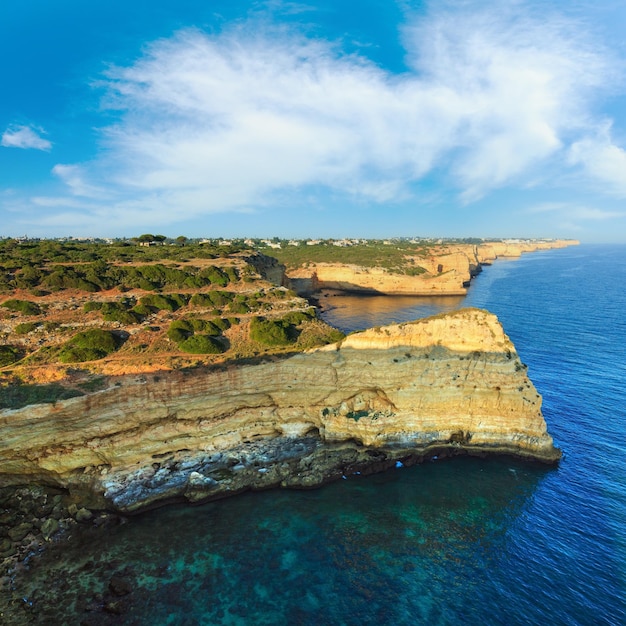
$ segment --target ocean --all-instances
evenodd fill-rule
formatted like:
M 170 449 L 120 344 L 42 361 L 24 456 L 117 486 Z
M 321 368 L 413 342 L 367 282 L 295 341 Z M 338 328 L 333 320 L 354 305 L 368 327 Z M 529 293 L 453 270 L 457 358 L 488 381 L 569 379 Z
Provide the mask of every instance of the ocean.
M 105 530 L 89 531 L 31 561 L 18 579 L 13 610 L 3 623 L 182 625 L 458 625 L 626 625 L 626 246 L 583 245 L 564 249 L 533 253 L 516 260 L 498 260 L 476 277 L 466 298 L 436 299 L 336 296 L 320 297 L 324 318 L 345 330 L 412 319 L 462 306 L 484 307 L 498 315 L 543 399 L 544 419 L 564 457 L 556 469 L 506 458 L 453 458 L 368 476 L 352 476 L 317 490 L 251 493 L 196 507 L 171 506 L 147 513 Z M 131 583 L 132 590 L 102 610 L 113 574 Z

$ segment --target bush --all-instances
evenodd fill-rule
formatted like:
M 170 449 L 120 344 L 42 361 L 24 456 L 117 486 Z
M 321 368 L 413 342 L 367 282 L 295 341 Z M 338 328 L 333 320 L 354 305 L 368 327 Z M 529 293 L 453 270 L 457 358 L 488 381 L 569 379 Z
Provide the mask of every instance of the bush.
M 131 312 L 137 315 L 141 318 L 144 318 L 158 311 L 158 309 L 154 307 L 143 304 L 139 304 L 132 308 Z
M 190 298 L 190 303 L 194 306 L 202 307 L 206 307 L 213 306 L 213 303 L 209 295 L 210 294 L 195 294 Z
M 239 314 L 243 314 L 247 313 L 251 311 L 251 309 L 246 302 L 242 302 L 231 302 L 229 306 L 229 311 L 233 313 Z
M 176 320 L 171 323 L 167 333 L 168 338 L 177 343 L 179 343 L 187 339 L 193 335 L 194 330 L 193 326 L 189 321 L 183 320 Z
M 118 322 L 122 324 L 138 324 L 141 320 L 141 316 L 128 309 L 133 305 L 133 299 L 125 299 L 119 302 L 107 302 L 103 303 L 101 308 L 103 319 L 107 321 Z
M 231 326 L 231 321 L 228 319 L 216 317 L 209 322 L 223 331 L 229 329 Z
M 160 310 L 165 310 L 173 312 L 177 310 L 182 306 L 184 306 L 185 302 L 181 296 L 177 295 L 169 295 L 169 296 L 158 294 L 152 294 L 143 297 L 139 300 L 140 304 Z
M 190 301 L 191 305 L 202 307 L 221 307 L 227 304 L 233 300 L 233 294 L 227 291 L 215 290 L 202 294 L 194 294 Z
M 102 309 L 104 303 L 99 301 L 88 301 L 83 305 L 83 309 L 85 313 L 89 313 L 89 312 Z
M 205 335 L 194 335 L 179 343 L 179 347 L 182 351 L 195 354 L 219 354 L 224 352 L 224 347 L 218 340 L 213 337 Z
M 20 353 L 18 348 L 14 346 L 6 345 L 0 345 L 0 367 L 4 367 L 10 365 L 14 363 L 20 359 Z
M 16 333 L 22 335 L 27 334 L 35 330 L 38 326 L 40 325 L 32 322 L 26 322 L 28 323 L 23 323 L 16 325 L 15 329 L 14 329 Z
M 260 317 L 256 317 L 251 320 L 250 327 L 250 336 L 253 340 L 268 346 L 284 346 L 292 343 L 293 341 L 290 335 L 290 325 L 280 320 L 270 320 Z
M 127 325 L 131 325 L 139 323 L 142 321 L 141 316 L 130 310 L 111 309 L 108 311 L 103 313 L 103 319 L 106 321 L 116 322 Z
M 89 361 L 103 358 L 118 349 L 118 343 L 114 335 L 109 331 L 98 329 L 91 329 L 91 330 L 80 332 L 69 340 L 62 349 L 59 355 L 59 360 L 65 363 Z
M 222 333 L 222 328 L 216 324 L 212 321 L 206 320 L 200 320 L 203 322 L 202 327 L 198 330 L 203 332 L 208 335 L 213 336 L 220 336 Z
M 230 281 L 228 274 L 227 274 L 219 268 L 215 266 L 208 266 L 201 271 L 198 275 L 199 278 L 207 280 L 212 284 L 218 285 L 223 287 L 227 286 Z
M 35 302 L 13 299 L 4 302 L 1 306 L 10 310 L 14 311 L 19 312 L 25 315 L 38 315 L 41 313 L 41 309 Z
M 310 309 L 304 312 L 298 311 L 294 311 L 290 312 L 283 316 L 282 320 L 289 324 L 297 325 L 304 322 L 315 318 L 314 309 Z

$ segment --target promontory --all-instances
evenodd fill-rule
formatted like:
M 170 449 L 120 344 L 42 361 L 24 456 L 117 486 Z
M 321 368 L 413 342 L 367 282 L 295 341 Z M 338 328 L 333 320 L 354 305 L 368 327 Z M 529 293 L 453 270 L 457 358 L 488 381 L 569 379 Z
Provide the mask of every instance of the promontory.
M 495 316 L 479 309 L 465 309 L 411 323 L 382 327 L 351 335 L 342 341 L 298 354 L 278 356 L 252 365 L 231 364 L 192 371 L 125 378 L 87 396 L 0 412 L 0 481 L 5 484 L 26 482 L 53 485 L 73 492 L 85 506 L 127 512 L 174 500 L 202 501 L 250 489 L 261 489 L 276 486 L 311 487 L 338 477 L 446 455 L 502 453 L 551 463 L 559 459 L 541 412 L 541 400 L 515 350 Z

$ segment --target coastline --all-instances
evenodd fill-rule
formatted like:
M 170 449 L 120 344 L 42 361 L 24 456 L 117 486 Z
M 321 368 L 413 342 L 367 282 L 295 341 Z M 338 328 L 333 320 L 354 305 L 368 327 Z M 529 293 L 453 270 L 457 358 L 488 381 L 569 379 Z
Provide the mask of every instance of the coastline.
M 307 261 L 296 267 L 286 267 L 282 283 L 302 297 L 311 298 L 323 291 L 333 291 L 346 294 L 433 297 L 466 295 L 472 280 L 482 271 L 482 267 L 490 265 L 499 258 L 518 258 L 523 254 L 544 250 L 557 249 L 580 244 L 575 240 L 555 240 L 527 242 L 508 241 L 479 244 L 443 244 L 434 247 L 426 254 L 405 256 L 406 267 L 396 269 L 351 263 Z M 306 259 L 306 251 L 301 255 Z
M 142 427 L 124 428 L 107 435 L 101 421 L 96 428 L 97 434 L 80 437 L 80 423 L 75 434 L 83 455 L 91 450 L 95 457 L 67 465 L 60 450 L 69 450 L 73 445 L 62 437 L 77 426 L 77 411 L 95 424 L 102 418 L 98 401 L 110 393 L 112 410 L 118 419 L 127 419 L 131 404 L 122 392 L 130 388 L 147 392 L 139 402 L 151 413 L 152 428 L 164 432 L 163 441 L 180 434 L 180 425 L 189 422 L 172 409 L 172 388 L 182 392 L 194 376 L 184 372 L 163 373 L 148 382 L 146 376 L 126 377 L 121 390 L 111 378 L 112 387 L 77 398 L 0 413 L 4 429 L 21 414 L 28 431 L 48 414 L 53 425 L 51 440 L 37 452 L 34 448 L 24 454 L 27 464 L 21 467 L 13 459 L 3 459 L 4 476 L 0 480 L 14 494 L 32 493 L 32 503 L 26 507 L 34 520 L 26 523 L 22 517 L 15 517 L 12 544 L 3 544 L 4 570 L 11 571 L 18 562 L 41 550 L 50 541 L 60 540 L 78 525 L 106 526 L 128 515 L 173 502 L 199 503 L 247 491 L 278 487 L 313 488 L 350 474 L 379 472 L 401 463 L 408 466 L 428 459 L 462 455 L 487 456 L 505 455 L 554 465 L 561 457 L 547 434 L 540 409 L 541 399 L 528 380 L 508 338 L 503 334 L 495 368 L 514 366 L 516 376 L 521 372 L 524 384 L 512 383 L 513 396 L 523 397 L 517 390 L 523 387 L 531 391 L 541 423 L 539 430 L 531 435 L 516 433 L 510 442 L 500 435 L 479 438 L 473 430 L 476 420 L 469 425 L 423 430 L 412 424 L 412 437 L 394 435 L 375 443 L 388 409 L 386 391 L 372 395 L 370 383 L 365 392 L 351 388 L 348 396 L 336 404 L 328 422 L 341 422 L 338 432 L 318 417 L 302 424 L 303 406 L 288 402 L 290 413 L 287 423 L 277 427 L 276 419 L 264 423 L 255 418 L 256 431 L 233 437 L 232 427 L 212 461 L 209 454 L 184 456 L 190 432 L 168 449 L 150 448 L 140 454 L 145 459 L 137 474 L 123 469 L 116 477 L 112 469 L 121 444 L 126 451 L 143 439 Z M 243 371 L 259 372 L 264 366 L 269 371 L 268 380 L 287 379 L 294 360 L 310 358 L 308 354 L 274 356 L 266 364 L 218 367 L 230 387 Z M 372 329 L 377 335 L 366 349 L 384 355 L 384 363 L 404 361 L 410 344 L 404 337 L 396 347 L 385 340 L 386 329 Z M 473 352 L 481 354 L 467 359 L 469 369 L 483 368 L 493 356 L 485 336 L 477 344 L 452 357 L 457 365 Z M 450 360 L 450 355 L 440 353 L 441 339 L 450 338 L 449 330 L 420 348 L 419 359 Z M 346 345 L 318 349 L 313 359 L 326 358 L 324 369 L 332 372 L 335 386 L 337 366 L 329 367 L 326 355 L 347 353 L 351 338 Z M 264 414 L 275 412 L 268 404 L 252 405 L 245 399 L 246 408 Z M 174 421 L 159 423 L 157 406 L 165 407 Z M 317 373 L 297 382 L 297 386 L 309 386 L 323 377 Z M 99 442 L 110 437 L 114 457 L 99 449 Z M 476 331 L 467 326 L 460 332 L 466 341 Z M 266 392 L 266 396 L 289 393 L 275 389 Z M 362 359 L 355 369 L 362 377 L 364 366 Z M 102 477 L 110 476 L 108 496 Z M 440 388 L 434 393 L 442 407 L 442 394 Z M 126 469 L 136 464 L 137 459 L 126 462 Z M 276 373 L 282 362 L 284 374 Z M 17 440 L 9 437 L 7 441 L 13 446 Z M 251 384 L 258 392 L 258 379 Z M 317 415 L 326 408 L 316 407 Z M 159 482 L 165 489 L 154 488 Z

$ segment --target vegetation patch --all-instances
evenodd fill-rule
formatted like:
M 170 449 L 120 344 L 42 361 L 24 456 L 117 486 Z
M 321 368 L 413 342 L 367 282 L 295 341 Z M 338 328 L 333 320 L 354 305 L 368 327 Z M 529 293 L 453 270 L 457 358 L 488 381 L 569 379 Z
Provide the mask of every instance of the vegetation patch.
M 223 345 L 219 340 L 212 336 L 204 335 L 193 335 L 179 343 L 179 348 L 185 352 L 195 354 L 218 354 L 222 353 L 226 350 Z
M 5 367 L 11 365 L 16 362 L 21 358 L 20 350 L 18 347 L 9 345 L 0 345 L 0 367 Z
M 250 328 L 250 335 L 251 339 L 264 345 L 276 347 L 289 345 L 293 343 L 297 337 L 294 336 L 294 326 L 281 319 L 267 319 L 263 317 L 255 317 L 251 319 Z
M 41 309 L 39 305 L 31 301 L 22 300 L 16 299 L 11 299 L 3 302 L 1 306 L 10 310 L 21 313 L 25 315 L 37 315 L 41 314 Z
M 14 330 L 15 333 L 21 335 L 29 334 L 30 333 L 40 326 L 40 324 L 32 322 L 23 323 L 17 324 Z
M 175 320 L 170 325 L 167 332 L 168 338 L 177 343 L 181 342 L 192 336 L 194 332 L 193 324 L 187 320 Z
M 82 362 L 102 359 L 118 349 L 120 342 L 112 332 L 101 329 L 91 329 L 91 330 L 80 332 L 69 340 L 64 346 L 59 354 L 59 360 L 64 363 Z
M 188 300 L 183 294 L 171 294 L 167 295 L 159 294 L 152 294 L 140 298 L 139 303 L 143 306 L 158 310 L 165 310 L 173 312 L 186 305 Z

